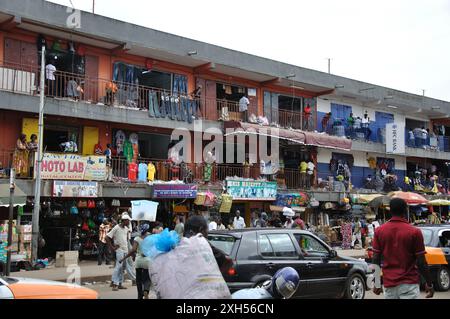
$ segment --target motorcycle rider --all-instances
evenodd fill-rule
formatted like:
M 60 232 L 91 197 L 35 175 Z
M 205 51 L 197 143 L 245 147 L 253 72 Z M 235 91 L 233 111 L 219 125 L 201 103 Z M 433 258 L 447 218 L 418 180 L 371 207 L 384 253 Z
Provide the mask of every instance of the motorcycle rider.
M 243 289 L 236 292 L 232 294 L 232 299 L 288 299 L 292 297 L 298 289 L 300 282 L 299 274 L 294 268 L 290 267 L 286 267 L 277 271 L 270 281 L 265 282 L 261 287 L 257 288 Z

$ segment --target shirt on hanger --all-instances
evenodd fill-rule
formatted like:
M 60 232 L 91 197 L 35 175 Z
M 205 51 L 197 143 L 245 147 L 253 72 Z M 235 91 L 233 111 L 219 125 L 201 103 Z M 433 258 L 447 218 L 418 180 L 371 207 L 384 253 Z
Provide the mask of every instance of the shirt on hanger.
M 154 164 L 153 163 L 149 163 L 147 168 L 148 174 L 148 181 L 154 181 L 156 170 L 156 168 Z
M 148 169 L 146 164 L 145 163 L 141 163 L 139 164 L 138 173 L 138 180 L 141 182 L 146 182 L 147 180 L 147 173 Z

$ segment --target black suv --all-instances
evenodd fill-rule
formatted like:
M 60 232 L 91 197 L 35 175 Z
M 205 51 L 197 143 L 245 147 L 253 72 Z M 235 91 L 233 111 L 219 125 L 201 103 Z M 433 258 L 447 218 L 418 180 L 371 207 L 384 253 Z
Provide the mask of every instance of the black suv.
M 338 298 L 363 299 L 366 291 L 366 276 L 369 272 L 367 262 L 348 257 L 339 257 L 337 252 L 316 236 L 307 231 L 292 229 L 268 228 L 255 228 L 249 229 L 226 231 L 212 231 L 209 235 L 209 240 L 211 244 L 228 254 L 234 261 L 234 265 L 224 277 L 232 292 L 245 288 L 249 288 L 259 286 L 274 275 L 277 270 L 289 266 L 297 270 L 300 276 L 301 284 L 293 298 Z

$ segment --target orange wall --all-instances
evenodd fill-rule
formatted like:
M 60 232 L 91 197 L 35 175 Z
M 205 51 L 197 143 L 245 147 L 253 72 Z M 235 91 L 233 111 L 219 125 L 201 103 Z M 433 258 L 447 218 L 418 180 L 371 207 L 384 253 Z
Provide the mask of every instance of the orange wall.
M 188 80 L 188 91 L 191 92 L 195 89 L 195 79 L 197 76 L 205 79 L 257 89 L 257 97 L 258 103 L 257 108 L 259 115 L 263 115 L 263 91 L 265 90 L 288 95 L 292 95 L 292 89 L 279 86 L 275 84 L 263 84 L 253 81 L 241 78 L 218 73 L 210 70 L 200 68 L 196 70 L 192 68 L 175 64 L 168 62 L 152 59 L 154 69 L 157 70 L 180 74 L 187 76 Z M 112 80 L 112 71 L 114 62 L 123 62 L 141 66 L 145 66 L 147 58 L 138 56 L 131 55 L 122 50 L 117 51 L 104 49 L 86 45 L 82 45 L 86 48 L 86 54 L 90 55 L 97 56 L 99 60 L 99 65 L 98 78 L 107 81 Z M 15 29 L 11 31 L 0 31 L 0 58 L 4 59 L 4 40 L 5 36 L 16 39 L 32 43 L 36 42 L 37 33 Z M 295 96 L 312 97 L 316 95 L 311 92 L 295 89 Z M 99 96 L 104 95 L 104 84 L 99 85 Z M 54 40 L 51 36 L 45 36 L 50 46 Z M 62 41 L 63 45 L 68 41 Z

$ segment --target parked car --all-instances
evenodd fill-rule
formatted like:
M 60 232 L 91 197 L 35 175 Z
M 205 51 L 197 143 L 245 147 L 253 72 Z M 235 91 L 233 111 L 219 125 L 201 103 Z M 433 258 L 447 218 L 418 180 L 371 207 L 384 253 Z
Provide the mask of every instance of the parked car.
M 228 254 L 234 260 L 234 266 L 224 276 L 232 292 L 246 288 L 256 287 L 268 280 L 281 268 L 289 266 L 297 270 L 301 281 L 294 298 L 338 298 L 361 299 L 365 298 L 366 284 L 366 277 L 369 271 L 368 266 L 365 261 L 347 257 L 338 256 L 337 252 L 330 247 L 318 237 L 307 231 L 293 229 L 267 228 L 250 229 L 210 232 L 209 237 L 211 244 Z
M 450 224 L 443 224 L 441 225 L 421 225 L 417 227 L 422 231 L 427 254 L 425 256 L 431 272 L 432 277 L 434 280 L 434 287 L 439 291 L 448 291 L 450 288 L 450 275 L 449 271 L 450 269 L 449 265 L 450 259 Z
M 4 277 L 0 276 L 0 299 L 98 299 L 98 294 L 93 290 L 76 285 L 52 281 L 44 280 L 22 278 Z

